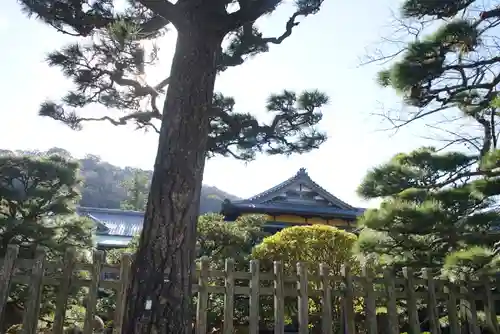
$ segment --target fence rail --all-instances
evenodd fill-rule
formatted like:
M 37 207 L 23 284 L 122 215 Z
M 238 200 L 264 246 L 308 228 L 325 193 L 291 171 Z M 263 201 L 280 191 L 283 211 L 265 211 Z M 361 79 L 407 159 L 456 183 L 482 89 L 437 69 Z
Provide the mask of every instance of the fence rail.
M 207 259 L 202 259 L 193 278 L 193 292 L 197 296 L 195 334 L 208 334 L 207 313 L 210 295 L 215 294 L 223 295 L 223 309 L 222 334 L 234 333 L 235 296 L 248 296 L 248 334 L 259 334 L 261 296 L 273 296 L 274 320 L 274 334 L 284 334 L 286 309 L 285 299 L 296 298 L 295 307 L 299 334 L 310 333 L 310 298 L 320 301 L 321 333 L 333 334 L 336 320 L 333 316 L 334 309 L 341 309 L 343 332 L 347 334 L 362 333 L 374 334 L 379 333 L 400 334 L 405 329 L 412 334 L 421 332 L 422 309 L 426 314 L 426 328 L 432 333 L 441 333 L 438 305 L 446 305 L 450 334 L 463 333 L 465 323 L 469 334 L 487 333 L 500 334 L 496 308 L 500 295 L 492 280 L 485 278 L 459 285 L 433 277 L 430 271 L 422 270 L 422 275 L 415 275 L 412 270 L 406 269 L 401 277 L 396 277 L 390 269 L 380 273 L 374 273 L 366 266 L 355 277 L 348 266 L 343 266 L 339 274 L 334 275 L 332 270 L 323 264 L 311 271 L 305 264 L 299 262 L 293 273 L 279 262 L 275 262 L 270 272 L 262 271 L 258 260 L 250 261 L 248 271 L 236 271 L 233 260 L 227 259 L 224 270 L 212 270 Z M 95 313 L 99 288 L 116 290 L 116 309 L 114 313 L 113 333 L 121 333 L 132 256 L 123 254 L 120 265 L 105 265 L 104 252 L 94 251 L 92 263 L 76 263 L 74 250 L 67 250 L 63 262 L 49 262 L 42 250 L 37 250 L 34 260 L 18 259 L 18 246 L 9 246 L 4 259 L 0 261 L 0 324 L 12 284 L 28 284 L 28 296 L 22 321 L 23 334 L 37 333 L 42 286 L 59 286 L 55 303 L 56 307 L 52 334 L 63 334 L 64 319 L 71 287 L 88 287 L 86 311 L 83 333 L 90 334 Z M 386 324 L 381 328 L 377 310 L 382 305 L 386 310 Z M 401 324 L 401 300 L 405 301 L 405 322 Z M 484 314 L 484 325 L 480 324 L 478 314 Z M 363 306 L 363 312 L 355 309 L 360 302 Z M 359 322 L 364 323 L 361 330 Z

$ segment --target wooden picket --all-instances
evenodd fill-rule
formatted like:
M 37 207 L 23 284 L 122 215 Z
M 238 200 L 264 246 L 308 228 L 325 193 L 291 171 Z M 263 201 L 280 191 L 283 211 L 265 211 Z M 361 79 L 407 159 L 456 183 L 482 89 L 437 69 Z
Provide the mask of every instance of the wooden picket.
M 397 275 L 391 268 L 379 273 L 364 265 L 359 272 L 345 264 L 335 275 L 333 269 L 323 264 L 317 265 L 298 263 L 295 268 L 286 267 L 283 263 L 277 262 L 267 271 L 261 269 L 270 267 L 255 260 L 250 261 L 247 271 L 236 270 L 236 264 L 231 258 L 226 261 L 224 270 L 214 269 L 206 257 L 200 260 L 193 283 L 193 292 L 197 297 L 195 328 L 196 334 L 208 334 L 211 330 L 207 318 L 210 296 L 214 294 L 223 295 L 224 307 L 220 327 L 223 334 L 238 333 L 238 328 L 234 323 L 237 296 L 248 296 L 247 333 L 258 334 L 263 320 L 260 305 L 262 296 L 273 297 L 274 318 L 273 329 L 275 334 L 284 334 L 286 317 L 290 305 L 285 302 L 285 298 L 296 297 L 295 311 L 296 329 L 299 334 L 316 333 L 334 334 L 341 328 L 343 333 L 353 334 L 361 332 L 371 334 L 384 333 L 399 334 L 404 323 L 409 333 L 419 333 L 425 329 L 431 333 L 440 334 L 442 330 L 437 307 L 446 305 L 450 333 L 487 333 L 500 334 L 495 306 L 500 300 L 497 283 L 493 278 L 483 277 L 476 281 L 463 279 L 459 282 L 448 282 L 434 276 L 432 271 L 426 269 L 416 272 L 408 267 Z M 92 334 L 99 288 L 116 290 L 116 306 L 113 322 L 113 334 L 121 333 L 132 258 L 127 254 L 123 255 L 120 265 L 106 265 L 103 251 L 94 251 L 92 263 L 77 263 L 74 250 L 67 250 L 63 261 L 59 263 L 48 261 L 43 250 L 37 249 L 34 259 L 18 259 L 19 250 L 17 246 L 9 246 L 0 264 L 0 329 L 3 325 L 5 308 L 9 290 L 15 284 L 28 285 L 28 296 L 23 316 L 22 332 L 26 334 L 38 333 L 38 320 L 43 286 L 58 286 L 55 302 L 54 321 L 51 330 L 53 334 L 62 334 L 68 298 L 72 287 L 88 287 L 88 292 L 83 334 Z M 311 322 L 316 319 L 310 308 L 311 299 L 319 303 L 319 328 L 311 330 Z M 377 310 L 385 306 L 385 325 L 381 324 Z M 422 316 L 425 312 L 427 324 L 422 324 Z M 417 305 L 427 305 L 424 313 Z M 361 304 L 365 312 L 358 312 Z

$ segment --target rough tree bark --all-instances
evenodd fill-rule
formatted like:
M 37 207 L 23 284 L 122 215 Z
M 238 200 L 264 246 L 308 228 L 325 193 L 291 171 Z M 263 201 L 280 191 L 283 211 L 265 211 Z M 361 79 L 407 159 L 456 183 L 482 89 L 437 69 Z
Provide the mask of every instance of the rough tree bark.
M 206 154 L 206 148 L 209 131 L 209 113 L 212 103 L 216 73 L 216 63 L 220 54 L 223 33 L 208 30 L 202 20 L 193 18 L 178 28 L 178 38 L 170 75 L 170 82 L 164 107 L 159 139 L 159 145 L 153 174 L 151 187 L 139 249 L 132 268 L 132 276 L 127 305 L 123 333 L 169 333 L 183 334 L 190 333 L 192 317 L 191 306 L 191 274 L 194 269 L 196 224 L 199 211 L 199 201 Z

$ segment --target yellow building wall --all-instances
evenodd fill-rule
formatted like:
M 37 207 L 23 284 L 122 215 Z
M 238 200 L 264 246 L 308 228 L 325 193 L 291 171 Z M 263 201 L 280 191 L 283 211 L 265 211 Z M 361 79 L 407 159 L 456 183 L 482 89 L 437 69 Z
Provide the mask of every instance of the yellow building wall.
M 278 216 L 266 215 L 264 214 L 269 222 L 273 221 L 289 223 L 298 224 L 321 224 L 333 226 L 344 227 L 348 226 L 350 224 L 346 221 L 341 219 L 325 219 L 318 217 L 306 218 L 298 216 L 292 215 L 276 215 Z M 242 216 L 251 215 L 253 214 L 242 214 Z

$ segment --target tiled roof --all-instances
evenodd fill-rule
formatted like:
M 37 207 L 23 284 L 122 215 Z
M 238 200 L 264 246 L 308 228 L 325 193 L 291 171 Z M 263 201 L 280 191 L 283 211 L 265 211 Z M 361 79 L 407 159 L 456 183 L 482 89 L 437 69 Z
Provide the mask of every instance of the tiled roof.
M 245 200 L 231 202 L 234 204 L 245 203 L 262 203 L 269 200 L 283 189 L 293 184 L 300 183 L 306 184 L 328 200 L 343 209 L 351 210 L 355 210 L 357 209 L 343 201 L 333 195 L 319 185 L 311 179 L 307 172 L 305 168 L 300 168 L 298 172 L 295 175 L 279 184 L 261 193 L 249 198 Z
M 97 234 L 101 234 L 132 237 L 140 233 L 141 229 L 142 231 L 144 214 L 143 212 L 114 209 L 79 207 L 76 211 L 81 215 L 86 216 L 95 221 L 100 226 L 105 228 L 100 231 L 99 226 Z
M 330 193 L 312 180 L 304 168 L 301 168 L 295 175 L 281 183 L 259 194 L 244 200 L 234 201 L 226 201 L 223 205 L 222 212 L 224 215 L 226 210 L 231 210 L 231 207 L 249 212 L 256 212 L 263 211 L 271 213 L 276 212 L 276 213 L 283 212 L 302 214 L 309 214 L 307 213 L 330 215 L 349 218 L 355 218 L 363 213 L 366 209 L 354 207 L 344 202 Z M 305 185 L 311 190 L 315 192 L 321 197 L 325 199 L 328 204 L 322 205 L 309 205 L 306 203 L 294 202 L 286 200 L 282 201 L 273 200 L 284 191 L 300 184 Z

